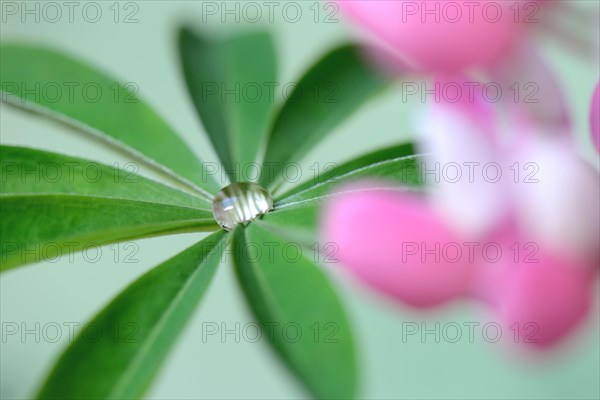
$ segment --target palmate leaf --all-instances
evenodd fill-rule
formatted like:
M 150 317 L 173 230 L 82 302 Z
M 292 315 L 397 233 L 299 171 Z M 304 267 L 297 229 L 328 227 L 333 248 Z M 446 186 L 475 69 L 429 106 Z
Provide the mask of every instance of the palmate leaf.
M 0 194 L 70 194 L 144 201 L 154 203 L 175 205 L 210 210 L 210 204 L 204 199 L 177 190 L 138 175 L 138 165 L 133 163 L 123 165 L 124 169 L 111 167 L 98 162 L 30 148 L 0 145 Z
M 204 172 L 202 164 L 183 141 L 137 94 L 138 88 L 135 83 L 122 84 L 107 75 L 84 63 L 49 49 L 29 45 L 3 44 L 0 48 L 1 53 L 0 68 L 2 100 L 16 106 L 41 113 L 107 140 L 112 144 L 120 147 L 169 174 L 174 178 L 192 185 L 209 199 L 209 193 L 218 189 L 216 183 Z
M 274 100 L 273 86 L 277 77 L 277 65 L 275 51 L 271 36 L 264 32 L 241 35 L 222 41 L 212 41 L 184 28 L 179 33 L 179 50 L 184 74 L 188 89 L 196 109 L 211 140 L 232 182 L 244 180 L 237 171 L 243 171 L 256 160 L 259 149 L 267 132 Z
M 288 244 L 279 233 L 279 221 L 308 205 L 301 217 L 291 217 L 314 234 L 318 203 L 332 186 L 349 177 L 360 177 L 373 164 L 388 155 L 371 155 L 338 168 L 335 181 L 323 178 L 318 185 L 304 185 L 282 198 L 279 209 L 246 228 L 237 228 L 234 234 L 236 272 L 253 311 L 268 332 L 275 325 L 272 344 L 282 358 L 316 398 L 353 398 L 356 393 L 357 367 L 353 339 L 345 313 L 332 287 L 313 260 L 305 256 L 291 262 L 283 251 L 270 252 L 274 243 L 282 250 Z M 93 184 L 83 179 L 50 183 L 13 178 L 13 170 L 3 170 L 3 182 L 0 208 L 2 245 L 2 270 L 94 245 L 169 233 L 212 230 L 217 228 L 206 202 L 143 178 L 130 188 L 119 170 L 106 166 L 99 166 L 106 179 Z M 105 332 L 96 343 L 82 333 L 63 355 L 40 392 L 39 398 L 123 398 L 140 397 L 208 284 L 221 253 L 212 251 L 225 243 L 226 233 L 218 232 L 146 274 L 127 289 L 91 322 Z M 2 79 L 3 101 L 42 112 L 96 134 L 107 135 L 112 143 L 124 144 L 131 152 L 164 166 L 169 173 L 179 174 L 184 182 L 193 182 L 207 199 L 218 187 L 207 181 L 202 166 L 170 128 L 125 85 L 120 85 L 84 64 L 45 49 L 10 45 L 2 47 Z M 273 82 L 276 74 L 275 56 L 269 36 L 259 34 L 235 38 L 216 46 L 183 30 L 180 36 L 180 49 L 189 90 L 219 155 L 230 172 L 238 161 L 242 166 L 255 160 L 269 123 L 271 97 L 263 95 L 259 104 L 222 102 L 218 92 L 212 101 L 203 102 L 204 82 L 222 84 Z M 275 164 L 275 174 L 260 177 L 263 184 L 273 186 L 285 163 L 299 159 L 387 82 L 362 62 L 356 47 L 346 46 L 329 53 L 308 72 L 283 107 L 270 134 L 264 162 Z M 54 102 L 25 89 L 33 83 L 66 85 L 71 82 L 93 82 L 118 98 L 108 101 L 105 95 L 96 103 L 69 100 Z M 86 160 L 22 148 L 4 147 L 2 151 L 13 167 L 36 168 L 68 162 L 82 163 Z M 139 331 L 139 342 L 113 340 L 114 328 Z M 291 341 L 287 327 L 302 329 L 300 336 Z M 74 174 L 83 173 L 85 166 L 75 166 Z M 378 170 L 385 176 L 390 167 Z M 257 260 L 256 249 L 262 254 Z
M 87 324 L 92 332 L 82 331 L 61 357 L 38 394 L 39 399 L 118 399 L 139 398 L 148 387 L 154 375 L 205 292 L 224 251 L 227 236 L 224 231 L 219 231 L 146 273 L 127 288 Z
M 258 320 L 269 334 L 269 341 L 287 366 L 293 371 L 316 398 L 331 399 L 351 399 L 355 397 L 357 381 L 357 365 L 353 338 L 347 317 L 333 289 L 322 272 L 306 254 L 299 254 L 295 246 L 263 228 L 259 221 L 244 228 L 239 226 L 234 232 L 234 253 L 236 272 L 247 299 Z
M 360 53 L 359 47 L 354 45 L 346 45 L 331 51 L 315 64 L 301 79 L 277 116 L 269 136 L 264 161 L 265 167 L 261 169 L 260 184 L 269 188 L 278 181 L 287 163 L 297 161 L 303 156 L 317 143 L 347 118 L 365 102 L 388 85 L 392 81 L 380 75 L 369 66 Z
M 174 233 L 217 230 L 217 226 L 210 211 L 178 206 L 101 197 L 54 194 L 0 195 L 0 232 L 1 242 L 0 247 L 1 271 L 25 264 L 54 258 L 60 255 L 96 246 L 127 240 Z

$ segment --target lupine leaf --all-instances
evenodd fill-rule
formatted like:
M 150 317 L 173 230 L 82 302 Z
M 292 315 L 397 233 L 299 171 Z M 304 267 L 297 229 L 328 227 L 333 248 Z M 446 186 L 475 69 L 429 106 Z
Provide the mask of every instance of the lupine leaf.
M 255 172 L 247 169 L 252 167 L 267 131 L 275 98 L 274 91 L 277 75 L 277 67 L 276 56 L 271 36 L 265 32 L 247 34 L 234 37 L 224 41 L 214 41 L 200 36 L 185 28 L 180 31 L 179 40 L 179 48 L 184 74 L 192 100 L 207 132 L 229 176 L 232 181 L 249 180 L 247 176 Z
M 38 394 L 39 399 L 125 399 L 141 397 L 204 294 L 221 259 L 227 236 L 223 231 L 219 231 L 149 271 L 129 286 L 86 325 L 92 332 L 82 331 L 62 355 Z
M 210 211 L 184 207 L 118 199 L 87 196 L 63 195 L 25 194 L 27 195 L 0 195 L 0 202 L 0 248 L 1 271 L 24 264 L 56 258 L 60 255 L 96 246 L 127 240 L 166 234 L 200 231 L 210 231 L 218 228 Z
M 317 229 L 322 205 L 327 199 L 349 190 L 357 190 L 343 185 L 360 180 L 377 181 L 377 186 L 372 186 L 370 190 L 380 189 L 406 191 L 423 191 L 424 179 L 421 168 L 420 156 L 412 154 L 412 146 L 408 144 L 388 148 L 369 154 L 347 162 L 322 176 L 317 177 L 316 184 L 304 184 L 298 189 L 294 188 L 276 201 L 274 210 L 263 217 L 262 222 L 285 236 L 306 244 L 314 243 L 314 234 Z
M 263 217 L 261 222 L 271 230 L 291 240 L 294 240 L 304 246 L 309 246 L 315 243 L 315 234 L 318 230 L 319 222 L 323 200 L 318 200 L 310 201 L 286 208 L 278 209 L 272 211 Z
M 42 47 L 12 44 L 4 44 L 0 47 L 2 55 L 0 63 L 2 100 L 16 106 L 38 112 L 74 126 L 109 141 L 178 179 L 192 183 L 207 197 L 219 187 L 205 172 L 202 165 L 186 144 L 137 94 L 139 88 L 136 82 L 121 83 L 93 67 L 61 53 Z
M 424 181 L 422 176 L 420 160 L 418 156 L 414 155 L 409 155 L 374 163 L 370 165 L 364 166 L 333 177 L 318 184 L 283 198 L 276 203 L 276 209 L 281 209 L 298 205 L 308 202 L 317 202 L 323 200 L 335 193 L 337 187 L 344 183 L 352 182 L 360 179 L 375 180 L 381 181 L 383 185 L 394 184 L 402 187 L 406 189 L 418 190 L 422 188 Z
M 247 228 L 238 227 L 234 232 L 234 255 L 237 274 L 248 301 L 258 320 L 269 334 L 268 340 L 284 362 L 316 398 L 333 399 L 350 399 L 355 397 L 357 381 L 357 367 L 353 337 L 348 320 L 337 296 L 330 283 L 313 261 L 313 255 L 298 253 L 299 248 L 296 244 L 288 242 L 262 228 L 260 223 L 252 223 Z
M 316 186 L 326 183 L 332 185 L 343 180 L 345 176 L 348 176 L 363 168 L 386 161 L 415 155 L 415 150 L 412 142 L 388 147 L 363 155 L 339 165 L 334 165 L 334 167 L 322 172 L 314 178 L 296 186 L 284 194 L 277 196 L 277 200 L 282 200 L 302 192 L 307 192 Z M 408 174 L 410 167 L 408 164 L 405 168 L 405 177 L 404 181 L 408 181 L 414 177 Z M 390 179 L 399 180 L 402 176 L 399 173 L 386 177 Z M 415 161 L 414 168 L 418 167 Z
M 210 210 L 210 204 L 204 199 L 177 190 L 143 177 L 138 173 L 139 165 L 131 162 L 115 168 L 90 160 L 29 148 L 0 145 L 0 194 L 68 194 L 115 198 L 184 206 Z
M 301 79 L 277 116 L 269 136 L 261 176 L 259 182 L 266 187 L 271 186 L 278 181 L 287 163 L 298 161 L 317 143 L 344 121 L 365 102 L 388 85 L 391 80 L 380 75 L 371 68 L 361 55 L 358 46 L 347 45 L 331 51 L 315 64 Z

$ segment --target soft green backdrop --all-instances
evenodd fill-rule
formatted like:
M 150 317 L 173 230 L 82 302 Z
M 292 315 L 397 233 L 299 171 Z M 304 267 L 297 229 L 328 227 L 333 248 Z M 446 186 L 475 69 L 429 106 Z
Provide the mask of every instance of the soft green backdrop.
M 422 398 L 427 399 L 535 399 L 600 398 L 600 356 L 598 303 L 596 299 L 592 318 L 565 345 L 553 353 L 533 358 L 506 345 L 512 332 L 504 332 L 503 343 L 486 343 L 477 327 L 473 344 L 468 341 L 466 327 L 459 343 L 437 342 L 429 334 L 424 343 L 415 335 L 402 342 L 403 322 L 426 322 L 431 329 L 436 323 L 492 321 L 484 309 L 472 303 L 456 304 L 426 315 L 389 303 L 339 275 L 339 287 L 355 325 L 359 341 L 363 380 L 362 397 L 372 399 Z M 28 15 L 26 20 L 2 13 L 1 39 L 44 43 L 86 59 L 124 81 L 136 82 L 142 95 L 208 162 L 216 160 L 188 98 L 176 54 L 175 34 L 177 25 L 183 21 L 210 32 L 265 28 L 274 32 L 281 61 L 281 84 L 293 82 L 301 71 L 326 49 L 351 37 L 347 23 L 323 23 L 326 11 L 322 7 L 320 22 L 314 23 L 314 9 L 323 5 L 312 0 L 298 2 L 303 13 L 299 23 L 286 22 L 276 10 L 274 23 L 269 23 L 264 2 L 258 2 L 264 12 L 261 24 L 236 23 L 231 15 L 223 25 L 219 15 L 203 17 L 203 7 L 200 1 L 138 1 L 137 23 L 114 23 L 113 1 L 97 2 L 104 14 L 98 23 L 87 23 L 77 9 L 72 24 L 66 14 L 56 24 Z M 1 338 L 0 391 L 2 399 L 28 398 L 68 341 L 66 323 L 82 324 L 132 280 L 146 270 L 198 240 L 201 235 L 182 235 L 137 241 L 136 263 L 124 263 L 125 256 L 132 250 L 121 245 L 116 264 L 114 251 L 104 248 L 98 262 L 87 263 L 79 253 L 55 263 L 43 263 L 8 272 L 0 277 L 0 308 L 4 334 L 8 323 L 25 324 L 28 329 L 57 322 L 62 328 L 62 339 L 54 344 L 29 333 L 23 341 L 18 334 Z M 217 399 L 300 399 L 306 395 L 272 355 L 265 343 L 237 342 L 231 333 L 223 343 L 217 335 L 202 341 L 203 322 L 224 323 L 229 330 L 252 321 L 237 286 L 230 264 L 223 264 L 206 297 L 147 395 L 157 399 L 190 398 Z M 410 137 L 411 116 L 420 105 L 416 100 L 404 104 L 399 90 L 394 90 L 371 103 L 307 157 L 305 166 L 318 162 L 333 162 Z M 59 124 L 1 105 L 1 143 L 29 145 L 90 158 L 108 163 L 127 162 L 125 158 Z M 597 156 L 590 148 L 588 136 L 589 98 L 598 79 L 598 60 L 584 62 L 550 44 L 545 50 L 559 73 L 577 122 L 580 143 L 592 163 L 598 166 Z M 120 21 L 132 9 L 120 2 Z M 594 1 L 586 4 L 597 14 Z M 235 2 L 228 1 L 227 6 L 233 9 Z M 225 2 L 212 2 L 222 8 Z

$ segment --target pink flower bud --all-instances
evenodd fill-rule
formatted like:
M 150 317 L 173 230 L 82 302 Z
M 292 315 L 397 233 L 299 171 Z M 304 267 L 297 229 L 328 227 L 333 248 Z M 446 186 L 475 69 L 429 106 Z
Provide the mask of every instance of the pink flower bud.
M 416 307 L 427 307 L 434 306 L 458 297 L 466 293 L 469 283 L 471 267 L 467 262 L 456 262 L 444 256 L 441 248 L 459 242 L 455 233 L 442 222 L 422 200 L 393 190 L 366 190 L 362 189 L 334 197 L 324 211 L 323 233 L 327 241 L 335 243 L 338 250 L 336 257 L 340 263 L 366 284 L 396 299 Z
M 512 2 L 480 1 L 458 1 L 350 0 L 338 0 L 340 7 L 352 18 L 380 40 L 387 47 L 399 54 L 413 67 L 422 70 L 453 71 L 475 66 L 484 66 L 495 62 L 507 54 L 523 32 L 525 12 Z
M 530 263 L 522 262 L 512 267 L 498 290 L 497 309 L 501 319 L 507 328 L 517 332 L 518 342 L 542 348 L 550 346 L 570 333 L 587 315 L 591 302 L 590 278 L 583 267 L 570 264 L 561 259 L 542 250 L 534 256 Z

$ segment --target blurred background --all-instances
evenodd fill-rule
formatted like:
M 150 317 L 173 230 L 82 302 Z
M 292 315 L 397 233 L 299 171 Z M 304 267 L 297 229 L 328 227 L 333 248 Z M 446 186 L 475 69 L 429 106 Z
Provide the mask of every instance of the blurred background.
M 253 8 L 246 8 L 247 2 L 208 2 L 194 1 L 117 1 L 77 2 L 70 16 L 68 8 L 58 1 L 61 17 L 41 2 L 2 2 L 1 40 L 45 44 L 87 61 L 124 82 L 133 82 L 150 105 L 179 132 L 204 161 L 217 161 L 185 90 L 176 47 L 176 30 L 182 23 L 215 36 L 248 30 L 268 30 L 274 35 L 278 51 L 281 86 L 293 82 L 320 55 L 337 44 L 356 39 L 355 31 L 333 4 L 309 0 L 299 1 L 253 2 Z M 563 345 L 549 353 L 533 354 L 513 343 L 512 332 L 503 331 L 499 340 L 492 327 L 487 333 L 482 326 L 494 322 L 479 305 L 465 301 L 426 314 L 398 306 L 376 296 L 332 271 L 356 330 L 362 373 L 361 399 L 598 399 L 600 395 L 600 336 L 597 289 L 593 316 Z M 80 327 L 106 303 L 139 275 L 200 239 L 200 233 L 142 240 L 103 248 L 99 256 L 76 254 L 54 263 L 41 263 L 5 273 L 0 279 L 0 318 L 2 325 L 0 368 L 0 396 L 6 399 L 29 398 L 69 340 L 69 326 Z M 147 395 L 154 399 L 300 399 L 307 395 L 264 344 L 244 341 L 244 326 L 253 321 L 239 290 L 230 264 L 223 263 L 199 309 L 182 335 Z M 366 151 L 410 139 L 413 116 L 422 105 L 418 97 L 405 102 L 399 85 L 371 102 L 304 159 L 303 165 L 308 174 L 314 162 L 339 162 Z M 127 158 L 64 126 L 1 104 L 1 143 L 31 146 L 89 158 L 110 164 L 127 162 Z M 584 61 L 549 41 L 540 41 L 544 54 L 559 77 L 576 123 L 579 144 L 596 168 L 599 162 L 589 140 L 589 105 L 593 89 L 598 81 L 598 60 Z M 209 323 L 232 332 L 226 335 L 202 335 Z M 8 335 L 6 328 L 15 324 L 31 331 L 25 335 Z M 598 1 L 578 1 L 581 8 L 598 14 Z M 454 326 L 461 326 L 461 338 L 450 341 L 445 332 L 454 339 Z M 417 334 L 407 333 L 416 326 Z

